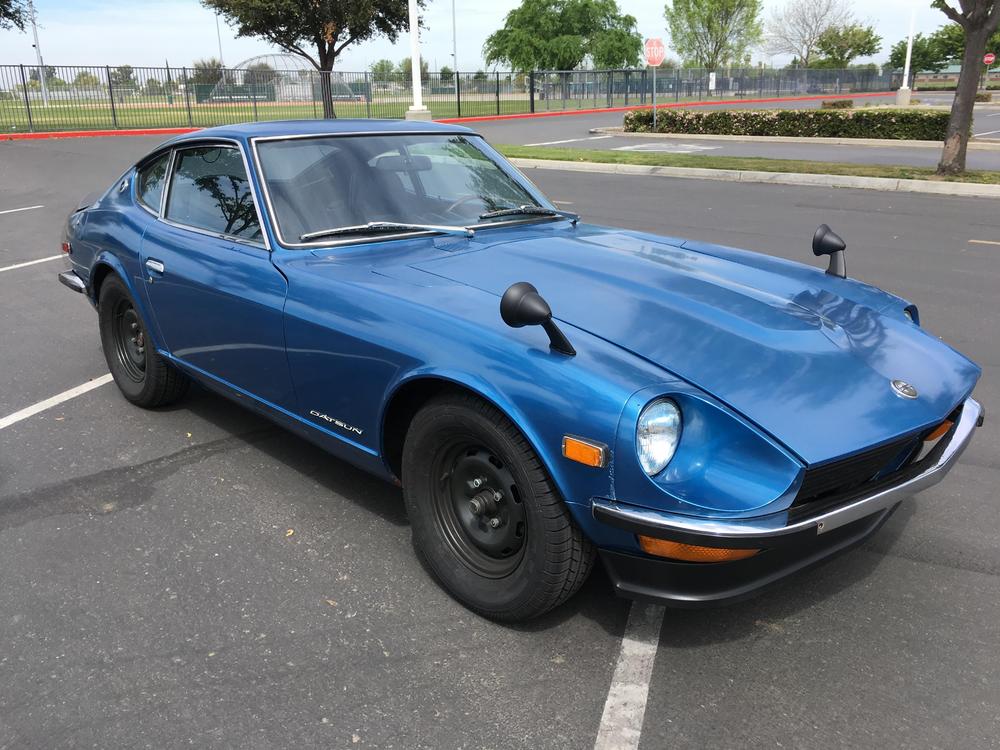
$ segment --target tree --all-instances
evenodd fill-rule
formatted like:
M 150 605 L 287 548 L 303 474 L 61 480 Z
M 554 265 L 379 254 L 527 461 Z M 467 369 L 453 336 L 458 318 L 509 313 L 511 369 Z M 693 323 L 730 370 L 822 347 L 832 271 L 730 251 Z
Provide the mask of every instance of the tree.
M 597 66 L 618 67 L 637 64 L 643 43 L 636 27 L 638 23 L 633 16 L 622 14 L 616 0 L 523 0 L 521 5 L 507 14 L 503 28 L 488 36 L 483 48 L 484 56 L 488 65 L 505 64 L 522 73 L 534 70 L 549 70 L 568 71 L 577 68 L 589 55 Z
M 222 62 L 216 58 L 213 57 L 196 60 L 193 62 L 190 80 L 191 84 L 208 86 L 217 84 L 223 77 L 224 72 Z
M 100 86 L 100 79 L 95 75 L 92 72 L 84 70 L 79 72 L 73 80 L 73 85 L 82 88 L 88 88 Z
M 398 66 L 397 70 L 404 84 L 410 84 L 412 72 L 412 61 L 410 57 L 406 57 L 401 60 Z M 421 83 L 426 84 L 429 79 L 429 67 L 427 61 L 421 58 L 420 62 L 421 78 Z
M 46 84 L 56 77 L 56 69 L 52 66 L 46 65 L 44 67 Z M 39 67 L 32 67 L 29 71 L 29 80 L 34 81 L 40 81 Z
M 821 33 L 816 42 L 816 49 L 824 56 L 827 67 L 839 69 L 847 68 L 853 59 L 873 55 L 880 51 L 882 46 L 882 38 L 875 33 L 874 27 L 857 24 L 850 24 L 842 26 L 831 26 Z
M 380 59 L 371 65 L 371 70 L 375 78 L 379 80 L 388 80 L 392 78 L 396 68 L 395 64 L 390 59 Z
M 222 14 L 229 24 L 236 26 L 238 37 L 259 37 L 308 61 L 320 74 L 324 117 L 335 118 L 330 75 L 336 60 L 346 47 L 379 35 L 395 42 L 400 32 L 409 28 L 408 0 L 202 0 L 203 5 Z
M 821 34 L 829 28 L 846 26 L 854 22 L 848 0 L 791 0 L 784 7 L 773 12 L 766 23 L 766 48 L 770 54 L 789 54 L 797 58 L 803 67 L 808 67 L 817 48 L 817 43 Z
M 760 41 L 762 31 L 760 22 L 761 0 L 674 0 L 665 7 L 664 14 L 674 49 L 682 56 L 709 70 L 715 70 L 727 63 L 742 60 L 746 52 Z
M 257 62 L 246 67 L 244 81 L 246 85 L 257 86 L 265 86 L 274 82 L 276 72 L 272 66 L 265 62 Z
M 937 170 L 938 174 L 949 175 L 964 173 L 966 165 L 966 155 L 982 61 L 988 40 L 1000 28 L 1000 0 L 960 0 L 960 10 L 953 9 L 945 0 L 933 0 L 932 5 L 938 8 L 950 19 L 962 27 L 965 37 L 961 69 L 945 138 L 942 157 Z
M 135 87 L 134 71 L 131 65 L 123 65 L 112 69 L 110 73 L 111 83 L 115 86 L 121 88 L 130 88 Z
M 959 60 L 963 57 L 965 46 L 965 33 L 963 27 L 956 23 L 948 23 L 935 31 L 931 38 L 937 47 L 942 61 Z M 1000 52 L 1000 31 L 996 31 L 987 41 L 987 51 Z
M 149 96 L 161 96 L 164 92 L 164 86 L 158 79 L 151 77 L 146 80 L 144 88 L 144 93 Z
M 947 63 L 947 59 L 942 53 L 941 48 L 933 36 L 926 37 L 919 33 L 914 36 L 913 41 L 911 63 L 911 76 L 919 72 L 937 72 L 943 69 Z M 907 38 L 895 43 L 890 51 L 889 64 L 894 69 L 904 69 L 907 49 Z
M 29 14 L 27 5 L 24 0 L 0 0 L 0 30 L 14 28 L 23 31 L 29 19 Z
M 445 65 L 440 67 L 439 73 L 439 77 L 441 81 L 449 81 L 453 79 L 454 75 L 454 72 L 449 66 Z

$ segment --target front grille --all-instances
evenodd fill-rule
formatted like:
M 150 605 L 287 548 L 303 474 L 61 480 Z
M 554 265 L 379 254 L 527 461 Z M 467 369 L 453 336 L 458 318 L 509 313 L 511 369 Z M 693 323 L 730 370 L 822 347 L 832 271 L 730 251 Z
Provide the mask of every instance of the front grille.
M 841 496 L 863 486 L 902 458 L 910 459 L 917 451 L 913 450 L 920 444 L 920 437 L 912 434 L 892 442 L 847 458 L 806 470 L 803 481 L 792 507 L 809 504 L 835 496 Z

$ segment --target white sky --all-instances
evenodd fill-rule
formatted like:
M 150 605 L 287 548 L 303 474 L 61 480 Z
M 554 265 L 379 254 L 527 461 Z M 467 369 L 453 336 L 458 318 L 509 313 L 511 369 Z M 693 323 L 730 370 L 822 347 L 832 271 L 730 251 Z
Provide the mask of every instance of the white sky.
M 171 66 L 184 66 L 201 57 L 218 56 L 215 18 L 195 0 L 35 0 L 40 25 L 39 34 L 46 65 L 106 65 L 162 66 L 167 59 Z M 458 58 L 460 70 L 474 70 L 483 66 L 481 49 L 484 39 L 503 24 L 504 15 L 519 4 L 519 0 L 455 0 L 458 32 Z M 873 24 L 884 39 L 883 52 L 871 59 L 884 62 L 893 43 L 906 36 L 911 9 L 916 11 L 916 31 L 931 32 L 947 20 L 925 0 L 883 0 L 877 3 L 855 0 L 855 13 L 862 19 Z M 428 28 L 423 35 L 423 53 L 433 71 L 443 65 L 452 66 L 452 21 L 450 0 L 428 0 L 424 20 Z M 408 36 L 404 34 L 393 44 L 381 38 L 349 48 L 339 59 L 336 68 L 345 71 L 361 71 L 383 56 L 397 61 L 408 54 Z M 623 10 L 637 17 L 641 35 L 666 37 L 662 0 L 618 0 Z M 0 31 L 0 64 L 34 63 L 30 26 L 28 32 Z M 228 66 L 250 57 L 272 51 L 266 43 L 251 39 L 237 39 L 225 23 L 221 24 L 223 57 Z M 770 9 L 782 6 L 786 0 L 764 0 L 765 16 Z M 754 60 L 772 61 L 760 51 L 754 55 Z M 775 57 L 775 65 L 787 62 L 787 58 Z

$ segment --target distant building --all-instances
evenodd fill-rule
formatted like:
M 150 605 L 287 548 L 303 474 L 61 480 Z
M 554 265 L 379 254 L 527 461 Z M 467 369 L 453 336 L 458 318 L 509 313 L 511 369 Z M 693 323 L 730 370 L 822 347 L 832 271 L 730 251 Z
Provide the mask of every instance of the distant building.
M 915 77 L 915 82 L 918 88 L 920 84 L 936 84 L 940 85 L 949 84 L 957 84 L 961 68 L 961 64 L 951 64 L 937 72 L 926 71 L 918 72 Z M 1000 68 L 992 68 L 988 77 L 990 82 L 1000 82 Z

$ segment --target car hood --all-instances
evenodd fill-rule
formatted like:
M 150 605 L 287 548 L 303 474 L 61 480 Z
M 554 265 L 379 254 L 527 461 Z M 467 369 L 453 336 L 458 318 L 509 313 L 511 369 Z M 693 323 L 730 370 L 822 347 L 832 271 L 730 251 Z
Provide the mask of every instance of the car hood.
M 530 281 L 548 301 L 556 319 L 611 342 L 663 368 L 717 398 L 764 429 L 810 465 L 838 458 L 941 421 L 973 388 L 980 372 L 974 363 L 904 319 L 897 309 L 886 315 L 879 311 L 902 304 L 897 298 L 854 281 L 838 279 L 800 265 L 731 250 L 630 233 L 580 229 L 575 233 L 473 246 L 473 250 L 415 264 L 416 268 L 499 296 L 516 281 Z M 901 398 L 890 386 L 894 378 L 908 382 L 920 392 L 916 399 Z

